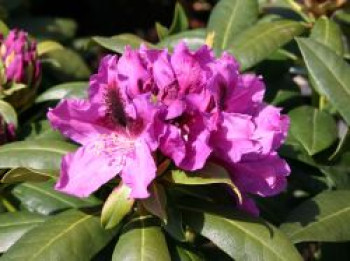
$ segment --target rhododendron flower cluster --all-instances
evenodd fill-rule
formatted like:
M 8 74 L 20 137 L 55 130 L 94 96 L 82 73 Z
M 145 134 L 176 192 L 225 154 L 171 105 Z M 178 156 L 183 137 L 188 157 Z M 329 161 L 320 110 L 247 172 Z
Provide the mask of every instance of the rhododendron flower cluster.
M 210 161 L 223 166 L 230 174 L 231 178 L 243 195 L 242 208 L 257 214 L 257 210 L 249 195 L 270 196 L 280 192 L 286 187 L 286 177 L 290 171 L 286 162 L 277 155 L 276 151 L 285 139 L 289 124 L 288 116 L 281 115 L 280 109 L 263 103 L 265 87 L 261 77 L 250 74 L 240 74 L 238 64 L 231 55 L 224 52 L 220 58 L 215 58 L 213 52 L 205 45 L 193 53 L 181 42 L 171 55 L 167 50 L 152 50 L 143 46 L 138 50 L 133 50 L 128 47 L 120 58 L 111 54 L 102 59 L 98 73 L 91 77 L 88 100 L 70 99 L 61 101 L 56 108 L 50 110 L 48 116 L 52 126 L 74 141 L 83 145 L 76 152 L 68 154 L 63 159 L 61 173 L 56 189 L 77 196 L 86 197 L 119 174 L 124 184 L 131 188 L 131 197 L 140 199 L 149 197 L 148 187 L 155 178 L 157 169 L 156 153 L 160 153 L 173 161 L 176 167 L 190 172 L 201 169 Z

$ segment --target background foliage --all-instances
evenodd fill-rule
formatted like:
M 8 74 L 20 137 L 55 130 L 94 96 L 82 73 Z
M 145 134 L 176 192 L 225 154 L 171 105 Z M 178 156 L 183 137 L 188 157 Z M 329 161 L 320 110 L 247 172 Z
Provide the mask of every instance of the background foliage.
M 350 16 L 348 4 L 340 6 L 340 1 L 333 1 L 321 15 L 313 8 L 301 5 L 294 1 L 240 0 L 202 1 L 181 1 L 181 4 L 164 0 L 132 1 L 85 1 L 1 0 L 0 29 L 5 35 L 8 27 L 18 27 L 27 30 L 39 43 L 37 48 L 43 64 L 42 83 L 35 101 L 28 110 L 16 112 L 6 104 L 0 103 L 0 111 L 6 121 L 18 125 L 18 141 L 0 146 L 0 246 L 1 260 L 215 260 L 349 260 L 350 220 L 350 67 L 349 62 Z M 107 52 L 123 53 L 125 44 L 137 48 L 142 41 L 152 48 L 171 48 L 182 39 L 193 49 L 205 43 L 211 44 L 217 56 L 225 50 L 237 57 L 243 71 L 252 71 L 263 76 L 267 85 L 267 101 L 282 108 L 291 118 L 291 127 L 287 141 L 279 153 L 287 159 L 292 169 L 287 190 L 281 195 L 271 198 L 257 198 L 262 218 L 249 217 L 236 211 L 227 199 L 230 195 L 221 187 L 231 183 L 223 169 L 211 170 L 217 179 L 195 178 L 185 173 L 173 173 L 174 187 L 164 183 L 152 188 L 154 201 L 136 203 L 144 205 L 145 213 L 129 213 L 136 205 L 125 196 L 125 188 L 120 188 L 108 197 L 114 183 L 87 199 L 74 198 L 55 191 L 53 185 L 58 175 L 61 157 L 78 147 L 50 128 L 45 116 L 48 109 L 65 97 L 84 97 L 90 75 L 96 68 L 99 58 Z

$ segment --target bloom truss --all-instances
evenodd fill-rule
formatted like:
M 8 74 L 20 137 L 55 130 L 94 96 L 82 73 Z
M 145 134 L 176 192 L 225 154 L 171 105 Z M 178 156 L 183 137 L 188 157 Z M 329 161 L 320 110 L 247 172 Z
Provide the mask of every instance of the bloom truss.
M 138 51 L 127 48 L 122 56 L 108 55 L 102 59 L 98 73 L 91 77 L 88 100 L 71 99 L 63 100 L 56 108 L 49 110 L 48 116 L 54 128 L 58 129 L 66 136 L 83 145 L 76 152 L 66 155 L 62 162 L 61 176 L 55 188 L 60 191 L 81 197 L 86 197 L 119 174 L 124 184 L 131 188 L 131 197 L 140 199 L 149 197 L 148 187 L 156 177 L 157 163 L 160 154 L 171 159 L 178 168 L 188 171 L 200 170 L 207 162 L 214 162 L 226 168 L 232 180 L 244 196 L 241 208 L 256 214 L 259 212 L 248 195 L 271 196 L 282 191 L 286 185 L 286 177 L 290 171 L 286 162 L 277 155 L 276 151 L 285 139 L 289 124 L 288 117 L 280 114 L 280 109 L 263 103 L 265 87 L 261 77 L 250 74 L 239 74 L 239 64 L 226 52 L 217 60 L 208 46 L 203 46 L 195 52 L 191 52 L 184 43 L 179 43 L 171 55 L 167 50 L 150 50 L 143 46 Z

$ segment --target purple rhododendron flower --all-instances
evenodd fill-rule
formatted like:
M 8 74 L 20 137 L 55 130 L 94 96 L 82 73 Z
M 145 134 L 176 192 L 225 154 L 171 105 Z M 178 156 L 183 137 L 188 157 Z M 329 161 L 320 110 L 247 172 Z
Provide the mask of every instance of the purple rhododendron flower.
M 155 151 L 171 159 L 178 168 L 190 171 L 200 170 L 207 162 L 212 161 L 225 167 L 244 197 L 240 208 L 255 214 L 259 212 L 249 195 L 270 196 L 280 192 L 286 187 L 286 177 L 290 171 L 286 162 L 277 155 L 276 151 L 285 139 L 289 125 L 288 117 L 280 114 L 280 109 L 263 103 L 265 87 L 261 77 L 250 74 L 239 74 L 239 64 L 227 52 L 217 59 L 207 45 L 192 53 L 184 43 L 179 43 L 171 55 L 167 50 L 150 50 L 143 46 L 138 50 L 133 50 L 128 47 L 118 61 L 117 56 L 106 56 L 101 62 L 98 73 L 90 78 L 89 100 L 64 100 L 55 108 L 50 110 L 48 116 L 53 126 L 69 137 L 84 146 L 63 158 L 61 175 L 56 187 L 60 191 L 79 196 L 88 196 L 102 185 L 119 174 L 124 183 L 132 189 L 132 198 L 145 198 L 149 196 L 147 188 L 156 176 L 157 165 Z
M 10 82 L 21 83 L 29 85 L 35 85 L 39 82 L 40 78 L 41 65 L 37 56 L 36 42 L 32 40 L 29 40 L 28 34 L 26 32 L 15 29 L 11 30 L 6 38 L 1 37 L 0 40 L 1 47 L 0 48 L 0 53 L 3 64 L 5 71 L 6 81 Z

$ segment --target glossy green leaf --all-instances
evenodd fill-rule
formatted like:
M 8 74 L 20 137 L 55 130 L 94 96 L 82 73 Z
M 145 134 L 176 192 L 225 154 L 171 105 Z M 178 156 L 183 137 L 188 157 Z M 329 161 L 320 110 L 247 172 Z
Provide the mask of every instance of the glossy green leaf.
M 86 98 L 87 94 L 87 89 L 90 83 L 86 82 L 70 82 L 68 83 L 60 84 L 52 87 L 37 97 L 36 102 L 42 102 L 54 100 L 60 100 L 66 98 Z
M 0 114 L 3 119 L 4 119 L 6 123 L 11 123 L 17 126 L 18 124 L 17 114 L 14 108 L 8 103 L 2 100 L 0 100 Z
M 320 43 L 311 39 L 299 38 L 297 41 L 310 76 L 314 81 L 316 88 L 320 93 L 321 95 L 325 96 L 340 113 L 344 118 L 348 125 L 350 125 L 350 66 L 339 56 L 332 50 Z
M 337 138 L 337 126 L 335 121 L 332 116 L 325 112 L 308 106 L 303 106 L 293 110 L 289 114 L 291 121 L 291 127 L 290 131 L 292 134 L 300 143 L 308 153 L 309 155 L 313 155 L 327 148 L 335 142 Z
M 113 254 L 112 261 L 128 260 L 159 261 L 171 261 L 170 256 L 168 250 L 167 244 L 164 237 L 163 233 L 161 229 L 158 225 L 154 224 L 153 218 L 141 217 L 137 220 L 132 222 L 125 226 L 115 247 Z
M 326 17 L 320 17 L 316 22 L 311 32 L 311 33 L 310 37 L 314 40 L 319 42 L 325 45 L 337 53 L 338 55 L 342 56 L 344 53 L 344 49 L 341 29 L 340 28 L 337 23 L 333 21 Z
M 77 25 L 74 20 L 66 18 L 50 17 L 41 17 L 35 16 L 37 17 L 22 16 L 22 17 L 10 20 L 10 27 L 15 27 L 27 31 L 32 35 L 39 39 L 44 40 L 46 39 L 51 40 L 53 39 L 59 41 L 66 41 L 74 37 L 77 29 Z
M 225 184 L 229 186 L 232 190 L 238 197 L 240 202 L 243 199 L 239 190 L 233 182 L 225 168 L 213 163 L 207 163 L 204 168 L 200 170 L 193 173 L 187 173 L 181 170 L 175 170 L 171 172 L 171 182 L 176 184 L 191 185 L 198 185 L 219 184 Z
M 27 168 L 19 167 L 20 168 L 15 168 L 9 171 L 1 178 L 1 182 L 9 184 L 23 182 L 39 182 L 46 181 L 52 178 L 56 178 L 58 175 L 58 171 L 52 170 L 36 170 Z
M 33 213 L 23 211 L 23 212 L 6 213 L 0 214 L 0 253 L 7 251 L 10 247 L 14 244 L 26 233 L 38 225 L 42 223 L 46 220 L 47 217 Z
M 2 261 L 17 261 L 29 260 L 34 261 L 63 260 L 76 261 L 89 260 L 107 244 L 115 234 L 115 230 L 105 230 L 100 226 L 99 217 L 81 212 L 76 210 L 70 210 L 52 217 L 44 223 L 28 232 L 14 245 L 10 248 L 8 252 L 1 257 Z
M 106 37 L 96 36 L 92 38 L 92 40 L 106 49 L 117 53 L 124 53 L 125 49 L 125 48 L 128 44 L 132 48 L 139 48 L 142 43 L 146 44 L 149 47 L 153 48 L 154 46 L 151 44 L 142 39 L 135 35 L 131 34 L 121 34 L 114 36 L 110 37 Z
M 238 213 L 236 218 L 226 218 L 206 213 L 203 214 L 194 212 L 189 212 L 186 216 L 187 223 L 190 227 L 210 240 L 228 255 L 236 260 L 257 260 L 282 261 L 280 260 L 292 261 L 296 260 L 301 261 L 302 259 L 297 250 L 284 234 L 272 225 L 264 223 L 260 220 L 241 216 Z
M 230 46 L 234 39 L 246 29 L 256 22 L 258 15 L 258 0 L 220 0 L 214 8 L 211 14 L 208 24 L 208 33 L 214 32 L 214 38 L 213 47 L 221 50 L 225 50 Z
M 146 210 L 153 214 L 153 215 L 157 216 L 162 219 L 166 224 L 167 222 L 167 215 L 166 211 L 167 203 L 167 199 L 166 194 L 164 188 L 161 184 L 154 183 L 149 186 L 149 188 L 150 196 L 142 201 L 142 203 Z
M 192 30 L 186 31 L 166 37 L 165 39 L 158 43 L 157 47 L 158 46 L 161 48 L 169 48 L 171 51 L 179 42 L 183 41 L 191 50 L 195 50 L 205 44 L 206 36 L 206 30 L 204 29 L 194 29 L 196 30 Z
M 12 168 L 23 167 L 37 169 L 60 169 L 61 159 L 64 155 L 75 150 L 77 148 L 75 145 L 65 142 L 61 141 L 49 140 L 38 140 L 34 141 L 23 141 L 15 142 L 1 146 L 0 149 L 0 168 Z
M 294 243 L 312 241 L 330 242 L 349 241 L 350 239 L 350 204 L 349 200 L 350 196 L 350 191 L 334 191 L 324 192 L 311 199 L 304 202 L 298 207 L 292 211 L 284 224 L 282 224 L 281 228 Z
M 278 21 L 270 22 L 256 24 L 245 31 L 237 37 L 230 44 L 228 48 L 240 62 L 242 69 L 250 68 L 263 60 L 280 48 L 289 42 L 296 36 L 302 33 L 305 28 L 301 23 L 289 20 L 282 20 Z
M 298 140 L 291 132 L 291 128 L 290 127 L 285 143 L 280 147 L 279 152 L 281 156 L 291 159 L 297 160 L 299 161 L 315 167 L 318 167 L 318 165 L 315 161 L 308 153 L 304 147 Z
M 54 77 L 61 81 L 75 81 L 88 79 L 90 77 L 91 73 L 90 69 L 80 55 L 76 52 L 70 49 L 65 48 L 65 49 L 56 50 L 46 53 L 44 56 L 45 59 L 51 62 L 48 66 L 52 73 Z
M 297 250 L 284 234 L 278 229 L 262 220 L 245 216 L 238 213 L 228 218 L 205 213 L 188 212 L 186 218 L 188 225 L 198 233 L 209 239 L 223 251 L 235 260 L 302 260 Z
M 72 196 L 67 195 L 55 190 L 54 187 L 55 181 L 49 181 L 42 183 L 23 183 L 16 186 L 12 191 L 12 195 L 20 202 L 22 206 L 32 212 L 36 212 L 41 214 L 46 215 L 52 214 L 69 208 L 81 208 L 92 207 L 97 206 L 101 204 L 100 200 L 93 196 L 86 198 L 79 198 Z
M 52 51 L 64 49 L 64 48 L 60 43 L 50 40 L 46 40 L 48 41 L 43 41 L 38 43 L 37 46 L 37 51 L 39 56 L 41 56 Z
M 103 207 L 101 217 L 101 223 L 104 228 L 109 229 L 114 227 L 118 225 L 125 216 L 131 211 L 134 204 L 134 200 L 130 196 L 131 189 L 122 184 L 110 194 Z

